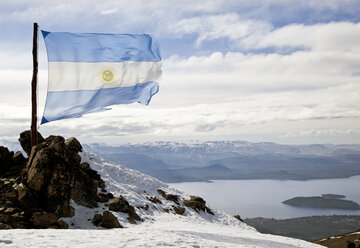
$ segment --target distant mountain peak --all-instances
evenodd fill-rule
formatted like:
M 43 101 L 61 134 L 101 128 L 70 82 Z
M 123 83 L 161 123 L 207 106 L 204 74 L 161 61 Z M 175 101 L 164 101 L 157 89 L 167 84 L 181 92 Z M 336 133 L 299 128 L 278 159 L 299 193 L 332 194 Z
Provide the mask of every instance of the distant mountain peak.
M 215 170 L 230 170 L 228 167 L 224 166 L 223 165 L 219 163 L 214 163 L 216 164 L 212 164 L 208 166 L 204 167 L 203 168 Z

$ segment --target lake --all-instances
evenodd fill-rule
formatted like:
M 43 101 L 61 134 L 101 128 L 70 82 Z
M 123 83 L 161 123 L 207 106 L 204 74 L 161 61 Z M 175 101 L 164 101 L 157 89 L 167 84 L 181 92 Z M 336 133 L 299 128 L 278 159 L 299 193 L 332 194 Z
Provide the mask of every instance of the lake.
M 175 183 L 170 185 L 191 195 L 195 195 L 203 197 L 209 205 L 233 215 L 238 214 L 243 218 L 258 217 L 275 218 L 279 219 L 318 215 L 360 215 L 360 210 L 345 210 L 305 208 L 295 207 L 283 204 L 281 202 L 288 199 L 299 196 L 318 196 L 327 193 L 346 195 L 345 199 L 354 201 L 360 204 L 360 175 L 348 178 L 300 181 L 288 180 L 215 180 L 211 183 L 203 182 L 197 182 Z

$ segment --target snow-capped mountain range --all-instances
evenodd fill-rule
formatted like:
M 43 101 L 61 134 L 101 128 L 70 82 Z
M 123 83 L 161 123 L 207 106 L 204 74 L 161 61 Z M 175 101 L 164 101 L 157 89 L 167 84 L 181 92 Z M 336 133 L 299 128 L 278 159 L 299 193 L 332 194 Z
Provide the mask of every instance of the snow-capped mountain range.
M 115 146 L 111 146 L 103 144 L 97 144 L 83 145 L 86 149 L 110 160 L 151 175 L 165 182 L 203 181 L 217 179 L 278 179 L 301 180 L 347 177 L 360 174 L 360 145 L 338 145 L 324 144 L 302 145 L 282 145 L 268 142 L 254 143 L 242 141 L 212 141 L 203 143 L 197 142 L 186 143 L 166 142 L 159 142 L 139 144 L 130 144 Z

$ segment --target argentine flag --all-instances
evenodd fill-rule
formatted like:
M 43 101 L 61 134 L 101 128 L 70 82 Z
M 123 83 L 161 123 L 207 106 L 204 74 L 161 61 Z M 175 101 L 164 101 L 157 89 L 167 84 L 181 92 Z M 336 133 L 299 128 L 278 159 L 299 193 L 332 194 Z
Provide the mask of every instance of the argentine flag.
M 44 113 L 41 124 L 61 119 L 79 117 L 88 113 L 106 110 L 106 106 L 118 104 L 126 104 L 137 102 L 148 105 L 152 96 L 158 92 L 159 88 L 157 81 L 161 75 L 161 57 L 158 44 L 150 35 L 118 34 L 80 33 L 56 32 L 41 31 L 44 38 L 48 57 L 48 90 Z

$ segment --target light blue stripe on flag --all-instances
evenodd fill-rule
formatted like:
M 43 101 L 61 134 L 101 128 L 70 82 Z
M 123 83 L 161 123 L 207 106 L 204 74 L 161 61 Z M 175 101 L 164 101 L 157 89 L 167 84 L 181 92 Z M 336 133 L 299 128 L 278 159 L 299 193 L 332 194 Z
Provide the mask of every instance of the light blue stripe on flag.
M 161 57 L 158 44 L 150 35 L 116 34 L 97 34 L 93 33 L 81 34 L 62 32 L 52 32 L 42 31 L 47 51 L 49 63 L 49 80 L 47 97 L 43 116 L 41 124 L 62 119 L 79 117 L 85 114 L 107 110 L 105 107 L 117 104 L 129 104 L 135 102 L 147 105 L 151 99 L 159 90 L 158 80 L 161 75 Z
M 154 82 L 149 82 L 147 83 L 139 84 L 133 87 L 104 88 L 99 90 L 64 91 L 60 92 L 48 92 L 47 95 L 45 112 L 41 124 L 61 119 L 81 117 L 82 115 L 88 113 L 108 110 L 104 107 L 117 104 L 128 104 L 135 101 L 147 105 L 150 101 L 153 95 L 157 93 L 159 89 L 158 83 Z
M 162 60 L 158 44 L 151 35 L 145 34 L 107 34 L 85 33 L 52 32 L 51 32 L 41 31 L 46 42 L 46 47 L 48 55 L 48 61 L 81 62 L 111 62 L 134 61 L 150 61 L 154 62 Z

